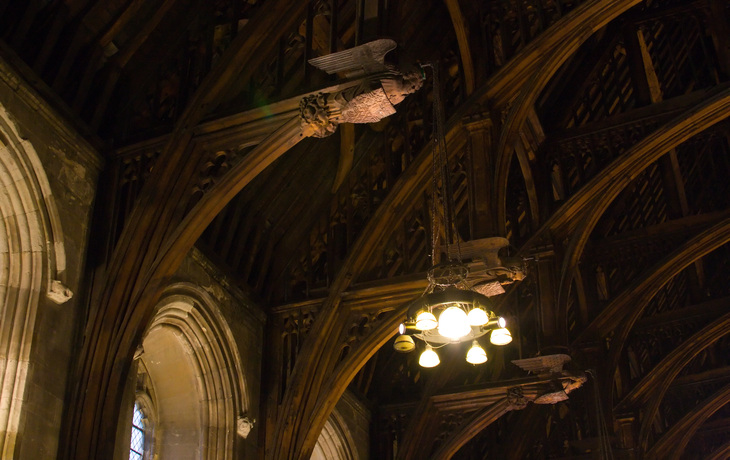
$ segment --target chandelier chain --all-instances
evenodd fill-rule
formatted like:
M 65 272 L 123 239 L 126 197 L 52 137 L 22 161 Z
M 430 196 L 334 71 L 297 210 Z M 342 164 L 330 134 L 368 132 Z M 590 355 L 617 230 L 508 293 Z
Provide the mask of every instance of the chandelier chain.
M 456 222 L 454 198 L 445 134 L 445 109 L 442 101 L 440 75 L 438 64 L 430 64 L 433 74 L 433 132 L 434 146 L 432 152 L 433 173 L 432 220 L 432 265 L 436 265 L 437 259 L 438 228 L 437 221 L 438 178 L 441 177 L 444 228 L 445 243 L 448 262 L 453 261 L 451 248 L 452 244 L 456 244 L 456 259 L 460 264 L 462 261 L 460 243 L 456 226 Z

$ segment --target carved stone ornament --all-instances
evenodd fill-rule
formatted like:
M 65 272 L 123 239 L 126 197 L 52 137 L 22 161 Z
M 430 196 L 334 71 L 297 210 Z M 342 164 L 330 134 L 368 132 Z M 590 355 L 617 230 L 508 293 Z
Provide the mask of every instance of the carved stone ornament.
M 524 409 L 527 405 L 529 401 L 524 395 L 522 387 L 516 386 L 517 387 L 512 387 L 507 390 L 507 400 L 513 410 L 519 410 Z
M 72 298 L 73 294 L 70 288 L 64 285 L 61 281 L 53 280 L 50 285 L 49 290 L 47 293 L 47 297 L 54 302 L 60 305 L 66 302 Z
M 255 424 L 256 420 L 251 420 L 246 416 L 240 416 L 237 421 L 237 434 L 244 439 L 246 439 L 250 433 Z

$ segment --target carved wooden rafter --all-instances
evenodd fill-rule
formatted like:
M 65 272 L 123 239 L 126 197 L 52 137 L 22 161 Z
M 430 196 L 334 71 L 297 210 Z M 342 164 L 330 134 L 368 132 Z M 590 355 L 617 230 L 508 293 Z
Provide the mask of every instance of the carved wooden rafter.
M 708 456 L 706 460 L 720 460 L 727 459 L 730 455 L 730 440 L 725 443 L 716 449 Z
M 664 284 L 694 262 L 730 240 L 730 219 L 725 219 L 720 223 L 701 233 L 687 242 L 680 248 L 658 264 L 655 271 L 638 283 L 643 285 L 643 289 L 637 291 L 633 289 L 633 305 L 637 308 L 626 315 L 613 337 L 608 358 L 606 362 L 607 375 L 613 376 L 617 369 L 623 348 L 634 325 L 638 320 L 651 299 Z M 657 391 L 653 393 L 656 398 L 643 413 L 646 416 L 657 410 L 661 400 L 659 396 L 663 392 Z M 648 424 L 651 417 L 645 417 L 643 422 Z M 718 322 L 722 324 L 722 317 Z
M 726 385 L 711 396 L 703 401 L 694 409 L 671 427 L 656 443 L 646 454 L 647 459 L 678 458 L 683 453 L 686 446 L 704 421 L 727 404 L 730 403 L 730 385 Z
M 564 33 L 552 34 L 544 41 L 554 43 L 546 51 L 541 63 L 541 71 L 533 73 L 520 88 L 520 93 L 510 105 L 507 117 L 503 124 L 495 155 L 495 182 L 496 186 L 495 201 L 496 218 L 502 234 L 505 234 L 507 181 L 514 145 L 529 113 L 542 90 L 565 61 L 576 52 L 580 45 L 597 31 L 634 5 L 638 4 L 639 0 L 624 0 L 609 2 L 594 0 L 580 6 L 556 23 Z M 495 104 L 501 108 L 508 101 L 496 99 Z M 537 201 L 534 188 L 527 193 L 532 195 L 531 201 Z M 522 166 L 523 170 L 530 168 L 528 164 Z
M 511 380 L 491 382 L 472 387 L 448 388 L 429 396 L 414 404 L 387 406 L 380 408 L 386 412 L 391 410 L 402 412 L 406 408 L 412 423 L 411 431 L 419 432 L 414 438 L 416 442 L 409 446 L 400 439 L 398 445 L 398 458 L 421 458 L 444 459 L 450 458 L 471 439 L 507 412 L 515 410 L 522 410 L 529 407 L 529 403 L 545 392 L 545 387 L 557 378 L 569 382 L 582 382 L 585 377 L 581 374 L 565 373 L 561 376 L 549 375 L 528 377 Z M 451 415 L 469 410 L 469 416 L 459 421 L 454 427 L 439 435 L 437 421 L 447 419 Z
M 315 356 L 322 356 L 325 350 L 337 350 L 337 341 L 347 315 L 341 305 L 341 295 L 371 256 L 371 248 L 376 247 L 388 233 L 383 231 L 403 216 L 397 203 L 414 203 L 426 187 L 431 170 L 427 160 L 430 156 L 429 145 L 410 166 L 403 176 L 407 178 L 396 183 L 393 188 L 368 223 L 330 287 L 330 293 L 320 310 L 316 323 L 306 340 L 296 364 L 294 383 L 287 389 L 282 408 L 291 414 L 278 414 L 277 435 L 272 436 L 268 455 L 275 457 L 307 458 L 327 417 L 337 400 L 336 396 L 341 394 L 362 365 L 388 340 L 406 312 L 401 308 L 378 326 L 377 330 L 389 331 L 384 334 L 370 334 L 347 356 L 346 360 L 338 364 L 332 355 L 328 360 L 315 359 Z M 280 432 L 293 422 L 307 432 L 307 440 L 299 438 L 299 446 L 288 446 L 275 438 L 286 435 Z M 304 388 L 303 383 L 310 379 L 318 380 L 317 385 L 323 387 L 315 392 L 317 398 L 309 396 L 304 403 L 294 403 L 295 394 L 312 389 Z M 451 152 L 461 149 L 465 141 L 464 136 L 459 136 L 460 129 L 453 129 L 447 135 L 447 143 Z M 330 375 L 329 382 L 322 381 L 325 375 Z M 296 402 L 304 398 L 304 394 L 296 396 Z M 293 419 L 303 418 L 302 422 Z
M 730 235 L 730 219 L 724 216 L 718 223 L 696 235 L 655 265 L 645 276 L 637 281 L 611 301 L 591 323 L 587 326 L 575 340 L 574 344 L 592 341 L 606 336 L 619 324 L 628 317 L 634 318 L 630 326 L 639 318 L 643 308 L 637 308 L 635 313 L 633 308 L 640 299 L 650 300 L 657 290 L 683 269 L 688 264 L 710 252 L 725 243 Z M 651 294 L 647 289 L 652 289 Z
M 728 333 L 722 328 L 727 327 L 729 319 L 727 314 L 694 334 L 668 355 L 647 374 L 641 380 L 622 400 L 616 407 L 616 412 L 624 413 L 647 404 L 657 393 L 661 393 L 657 388 L 657 382 L 666 382 L 667 386 L 671 385 L 675 378 L 688 363 L 702 351 Z M 664 396 L 660 395 L 659 400 Z
M 613 162 L 584 186 L 579 193 L 567 200 L 564 206 L 573 212 L 568 213 L 560 212 L 563 208 L 556 213 L 566 224 L 568 215 L 573 217 L 574 225 L 578 225 L 568 246 L 562 263 L 558 299 L 558 312 L 560 324 L 564 324 L 567 312 L 567 302 L 572 276 L 590 236 L 598 221 L 615 197 L 640 173 L 669 150 L 727 117 L 730 106 L 730 91 L 723 90 L 684 113 L 685 118 L 677 118 L 656 131 Z M 576 219 L 579 214 L 582 218 Z
M 515 408 L 506 397 L 497 402 L 479 411 L 459 429 L 457 433 L 453 433 L 431 456 L 432 459 L 447 460 L 451 458 L 470 440 L 479 433 L 506 413 Z
M 108 457 L 113 447 L 115 427 L 121 397 L 132 356 L 157 299 L 167 280 L 180 264 L 184 255 L 214 216 L 210 212 L 189 215 L 182 226 L 185 210 L 178 207 L 186 192 L 185 187 L 197 176 L 195 156 L 200 157 L 203 153 L 191 146 L 192 129 L 217 102 L 237 75 L 236 69 L 257 65 L 275 45 L 276 40 L 264 40 L 260 38 L 288 28 L 299 18 L 307 4 L 275 0 L 267 5 L 267 13 L 256 16 L 248 25 L 249 34 L 239 34 L 200 87 L 182 116 L 160 159 L 160 166 L 153 171 L 153 177 L 126 225 L 108 268 L 106 285 L 99 298 L 99 306 L 91 312 L 87 325 L 86 341 L 80 353 L 80 364 L 66 430 L 65 457 L 75 459 Z M 272 140 L 267 149 L 277 150 L 279 141 Z M 228 193 L 221 187 L 220 195 Z
M 476 78 L 474 61 L 472 55 L 469 37 L 470 33 L 470 27 L 458 0 L 445 0 L 456 36 L 459 48 L 466 93 L 468 95 L 474 91 Z
M 703 350 L 727 334 L 727 330 L 730 325 L 730 314 L 725 314 L 719 319 L 695 333 L 667 356 L 635 386 L 632 390 L 616 407 L 616 413 L 625 413 L 632 408 L 643 406 L 641 427 L 639 438 L 640 445 L 646 447 L 651 426 L 664 396 L 676 377 L 687 364 Z

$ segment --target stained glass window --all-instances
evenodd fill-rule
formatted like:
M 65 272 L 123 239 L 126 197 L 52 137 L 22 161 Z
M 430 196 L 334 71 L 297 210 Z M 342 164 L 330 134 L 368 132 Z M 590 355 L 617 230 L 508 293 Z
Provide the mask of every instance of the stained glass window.
M 133 413 L 133 418 L 130 447 L 130 460 L 143 460 L 144 456 L 144 433 L 143 420 L 144 416 L 138 404 L 135 402 Z

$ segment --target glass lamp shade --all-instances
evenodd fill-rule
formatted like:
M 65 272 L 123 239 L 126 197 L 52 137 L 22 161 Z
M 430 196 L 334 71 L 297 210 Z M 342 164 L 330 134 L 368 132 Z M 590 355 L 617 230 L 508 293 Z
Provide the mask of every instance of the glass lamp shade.
M 438 356 L 431 346 L 427 346 L 420 356 L 419 361 L 419 365 L 426 368 L 431 368 L 436 366 L 441 362 Z
M 481 364 L 486 362 L 488 358 L 484 349 L 480 346 L 476 340 L 474 340 L 471 347 L 468 351 L 466 357 L 466 361 L 472 364 Z
M 399 352 L 403 353 L 407 353 L 415 349 L 415 344 L 413 339 L 408 335 L 401 335 L 396 338 L 394 345 L 394 349 Z
M 512 337 L 510 331 L 506 328 L 500 328 L 492 331 L 490 338 L 490 342 L 495 345 L 499 345 L 499 346 L 508 344 L 512 341 Z
M 436 319 L 434 315 L 427 311 L 422 311 L 417 315 L 415 327 L 419 330 L 423 331 L 435 329 L 438 324 Z
M 504 317 L 499 317 L 497 320 L 497 324 L 499 327 L 500 328 L 505 328 L 506 326 L 506 321 Z
M 465 311 L 459 307 L 453 306 L 444 310 L 439 316 L 438 331 L 440 335 L 454 340 L 458 340 L 471 332 L 471 328 Z
M 467 315 L 469 324 L 472 326 L 482 326 L 488 322 L 489 320 L 487 313 L 481 308 L 476 307 L 471 309 Z

